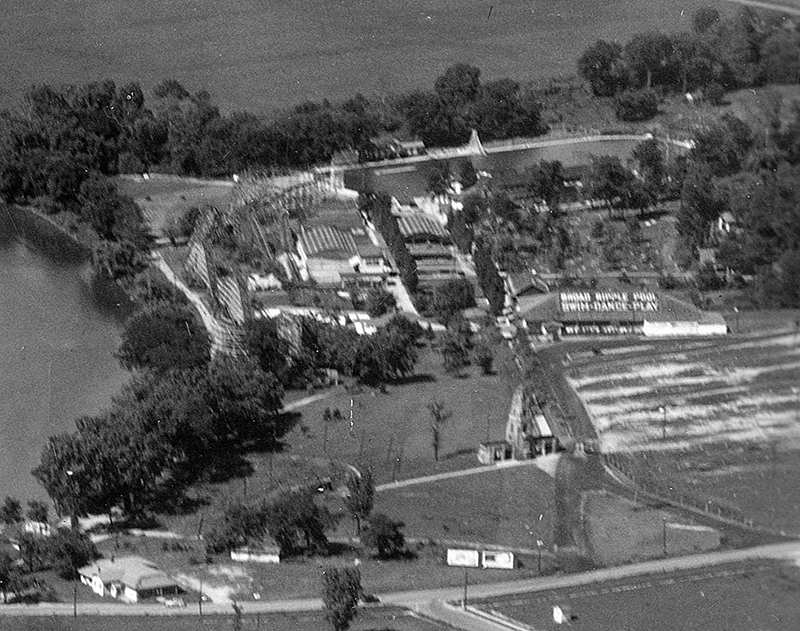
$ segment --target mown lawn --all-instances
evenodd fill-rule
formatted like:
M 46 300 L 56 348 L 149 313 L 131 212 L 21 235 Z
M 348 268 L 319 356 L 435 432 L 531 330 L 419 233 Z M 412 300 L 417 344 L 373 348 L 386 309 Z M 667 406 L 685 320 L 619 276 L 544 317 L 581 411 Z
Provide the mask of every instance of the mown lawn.
M 148 181 L 134 175 L 117 178 L 117 184 L 120 192 L 132 198 L 142 209 L 154 233 L 159 237 L 170 216 L 178 217 L 187 209 L 194 206 L 201 207 L 207 205 L 225 207 L 229 202 L 233 188 L 231 182 L 186 178 L 153 174 Z
M 489 543 L 519 548 L 535 549 L 537 539 L 543 541 L 546 548 L 551 547 L 554 540 L 555 503 L 555 486 L 553 478 L 534 465 L 508 469 L 497 469 L 489 472 L 380 492 L 377 497 L 375 510 L 405 522 L 407 532 L 415 537 Z
M 454 377 L 443 372 L 440 352 L 428 347 L 422 348 L 415 375 L 402 383 L 388 385 L 385 394 L 376 389 L 364 388 L 352 393 L 341 387 L 332 389 L 329 395 L 297 410 L 301 415 L 298 424 L 284 439 L 287 453 L 309 457 L 326 457 L 351 463 L 372 466 L 377 483 L 469 467 L 478 466 L 476 454 L 479 443 L 487 439 L 498 440 L 503 438 L 512 395 L 519 379 L 513 366 L 508 348 L 501 344 L 494 347 L 497 371 L 486 377 L 477 366 L 470 366 L 463 377 Z M 439 461 L 434 461 L 428 404 L 435 399 L 443 404 L 450 416 L 443 427 Z M 345 420 L 328 424 L 327 433 L 322 418 L 325 408 L 339 409 Z
M 757 629 L 776 631 L 796 631 L 800 617 L 800 602 L 796 596 L 800 587 L 800 577 L 796 564 L 768 562 L 749 563 L 654 575 L 582 587 L 513 596 L 484 605 L 537 629 L 560 628 L 553 625 L 553 605 L 559 605 L 572 616 L 568 629 L 575 631 L 642 631 L 750 631 Z
M 111 617 L 101 616 L 79 616 L 77 620 L 69 617 L 14 617 L 0 616 L 0 631 L 107 631 L 111 628 L 115 631 L 219 631 L 233 628 L 233 616 L 207 615 L 202 617 L 195 615 L 135 616 Z M 442 631 L 446 627 L 411 615 L 405 610 L 394 608 L 371 607 L 362 610 L 351 626 L 351 631 Z M 241 631 L 319 631 L 330 628 L 321 613 L 243 615 L 241 623 Z

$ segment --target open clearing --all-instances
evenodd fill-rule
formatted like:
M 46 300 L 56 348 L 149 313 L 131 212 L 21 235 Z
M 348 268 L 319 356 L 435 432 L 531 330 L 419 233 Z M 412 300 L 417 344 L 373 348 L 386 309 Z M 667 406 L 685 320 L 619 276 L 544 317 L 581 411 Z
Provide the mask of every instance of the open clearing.
M 665 547 L 667 556 L 676 556 L 717 549 L 720 544 L 720 534 L 715 529 L 676 519 L 675 514 L 665 510 L 657 510 L 604 491 L 595 491 L 584 494 L 584 509 L 590 545 L 598 561 L 611 566 L 663 556 Z
M 201 207 L 207 205 L 223 207 L 227 206 L 233 189 L 233 182 L 222 180 L 204 180 L 156 174 L 151 174 L 147 180 L 139 176 L 121 176 L 116 180 L 121 193 L 130 197 L 141 207 L 147 221 L 156 236 L 162 236 L 162 231 L 170 217 L 180 217 L 183 212 L 192 206 Z
M 533 465 L 509 469 L 497 469 L 483 474 L 380 492 L 377 496 L 375 510 L 405 522 L 407 531 L 415 537 L 489 543 L 519 548 L 536 549 L 536 539 L 543 541 L 546 548 L 551 547 L 553 542 L 555 484 L 552 477 Z
M 331 389 L 329 395 L 297 410 L 303 415 L 293 430 L 283 438 L 287 453 L 307 457 L 325 457 L 327 431 L 327 457 L 345 462 L 372 466 L 377 483 L 478 466 L 476 453 L 479 443 L 487 439 L 498 440 L 503 437 L 514 388 L 520 382 L 507 347 L 501 344 L 493 347 L 497 374 L 485 376 L 477 366 L 470 366 L 465 377 L 454 377 L 443 372 L 441 354 L 430 347 L 421 348 L 415 375 L 400 383 L 388 386 L 386 395 L 370 387 L 351 393 L 342 387 Z M 435 399 L 443 404 L 450 415 L 443 427 L 440 459 L 435 461 L 431 442 L 430 415 L 426 405 Z M 322 418 L 325 408 L 339 409 L 345 419 L 325 425 Z
M 102 616 L 80 616 L 77 620 L 67 617 L 14 617 L 0 616 L 0 631 L 107 631 L 112 628 L 116 631 L 216 631 L 232 629 L 233 616 L 188 615 L 166 616 L 128 616 L 111 618 Z M 362 609 L 350 628 L 353 631 L 444 631 L 444 627 L 430 621 L 415 617 L 405 610 L 379 607 Z M 297 614 L 279 614 L 243 615 L 240 631 L 318 631 L 329 628 L 322 613 L 309 613 Z

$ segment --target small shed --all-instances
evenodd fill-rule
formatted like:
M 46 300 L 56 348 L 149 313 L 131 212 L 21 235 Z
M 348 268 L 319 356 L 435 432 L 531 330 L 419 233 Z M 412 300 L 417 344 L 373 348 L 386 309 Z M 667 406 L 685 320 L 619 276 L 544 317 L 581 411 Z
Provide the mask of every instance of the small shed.
M 493 442 L 480 443 L 478 451 L 478 459 L 481 464 L 490 465 L 494 463 L 511 459 L 513 454 L 512 453 L 511 445 L 505 441 L 491 441 Z

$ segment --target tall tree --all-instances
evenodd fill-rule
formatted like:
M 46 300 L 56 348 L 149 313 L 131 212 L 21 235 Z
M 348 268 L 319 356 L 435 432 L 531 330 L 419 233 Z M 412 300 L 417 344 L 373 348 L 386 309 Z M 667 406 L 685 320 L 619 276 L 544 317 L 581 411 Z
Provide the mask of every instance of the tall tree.
M 300 491 L 296 492 L 284 492 L 267 507 L 267 528 L 269 533 L 279 546 L 283 555 L 290 556 L 304 551 L 310 554 L 325 551 L 328 543 L 325 532 L 334 522 L 332 515 L 323 507 L 318 506 L 310 492 Z
M 362 524 L 362 520 L 367 519 L 373 509 L 375 488 L 371 469 L 368 467 L 357 476 L 353 471 L 349 475 L 347 481 L 348 494 L 345 498 L 345 505 L 347 509 L 356 521 L 356 532 L 357 536 L 361 536 Z
M 538 200 L 545 203 L 551 212 L 557 212 L 560 201 L 564 191 L 564 181 L 562 165 L 559 161 L 547 161 L 543 160 L 529 168 L 525 174 L 525 182 L 528 193 Z
M 75 580 L 79 579 L 78 569 L 85 566 L 95 559 L 99 557 L 96 547 L 87 535 L 74 530 L 57 529 L 48 542 L 48 548 L 52 564 L 57 573 L 63 578 L 69 580 Z
M 661 195 L 666 175 L 666 169 L 664 155 L 661 150 L 659 143 L 656 139 L 652 138 L 641 142 L 634 147 L 633 156 L 638 164 L 640 174 L 649 190 L 656 196 Z
M 261 369 L 278 377 L 284 384 L 288 385 L 286 370 L 290 361 L 290 350 L 288 342 L 279 334 L 277 320 L 270 318 L 260 318 L 258 319 L 248 319 L 244 324 L 245 345 L 249 353 L 258 363 Z
M 261 370 L 254 362 L 242 358 L 218 357 L 209 365 L 206 377 L 203 381 L 202 388 L 206 404 L 213 414 L 214 435 L 220 445 L 238 445 L 244 440 L 263 435 L 273 426 L 275 416 L 282 407 L 283 388 L 274 376 Z
M 47 504 L 38 500 L 30 500 L 28 504 L 27 518 L 31 521 L 47 524 L 49 520 L 49 508 Z
M 434 398 L 426 406 L 429 412 L 430 420 L 431 438 L 431 442 L 434 452 L 435 461 L 438 461 L 442 438 L 441 434 L 443 427 L 452 414 L 448 411 L 443 403 Z
M 185 369 L 204 366 L 210 361 L 210 344 L 208 334 L 191 307 L 166 303 L 154 303 L 146 306 L 132 315 L 126 322 L 122 337 L 122 343 L 117 353 L 121 365 L 128 369 L 152 369 L 158 371 L 173 369 Z
M 635 35 L 625 46 L 624 51 L 625 61 L 635 87 L 649 88 L 653 85 L 666 85 L 671 84 L 674 68 L 671 62 L 673 49 L 672 43 L 667 35 L 659 32 L 648 32 Z
M 0 509 L 0 522 L 10 525 L 18 523 L 22 520 L 22 506 L 19 500 L 11 496 L 6 496 Z
M 627 83 L 626 69 L 623 60 L 623 51 L 621 45 L 615 42 L 609 42 L 602 40 L 598 40 L 584 51 L 578 61 L 578 69 L 581 76 L 588 81 L 595 96 L 611 97 L 626 87 Z
M 704 33 L 714 26 L 720 19 L 719 11 L 715 8 L 710 6 L 705 6 L 696 10 L 692 17 L 692 20 L 694 31 L 701 34 Z
M 337 567 L 329 566 L 322 573 L 322 595 L 326 619 L 330 624 L 334 631 L 346 631 L 358 612 L 358 604 L 363 594 L 360 570 L 355 567 Z
M 456 107 L 460 107 L 472 102 L 478 97 L 480 88 L 480 69 L 463 63 L 459 63 L 447 68 L 444 73 L 435 80 L 434 87 L 437 95 L 443 102 L 452 104 Z
M 383 514 L 377 513 L 370 518 L 364 537 L 364 544 L 373 549 L 379 559 L 389 559 L 401 555 L 405 549 L 405 539 L 402 530 L 403 522 L 394 520 Z
M 9 554 L 4 550 L 0 550 L 0 591 L 2 594 L 4 604 L 8 602 L 8 593 L 17 593 L 21 580 L 19 568 Z

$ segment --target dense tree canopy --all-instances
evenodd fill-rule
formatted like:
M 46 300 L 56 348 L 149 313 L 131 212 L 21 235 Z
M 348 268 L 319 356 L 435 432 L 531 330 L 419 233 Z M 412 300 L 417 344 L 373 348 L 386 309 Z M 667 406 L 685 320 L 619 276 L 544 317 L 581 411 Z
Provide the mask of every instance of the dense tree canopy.
M 623 51 L 622 46 L 615 42 L 610 42 L 599 40 L 585 50 L 578 61 L 578 71 L 589 83 L 594 94 L 598 96 L 612 96 L 627 86 L 628 78 L 622 55 Z
M 121 364 L 128 369 L 152 369 L 158 371 L 173 369 L 183 369 L 206 366 L 210 358 L 210 344 L 208 334 L 193 310 L 187 306 L 165 303 L 155 303 L 146 306 L 132 315 L 126 323 L 122 338 L 122 343 L 117 354 Z

